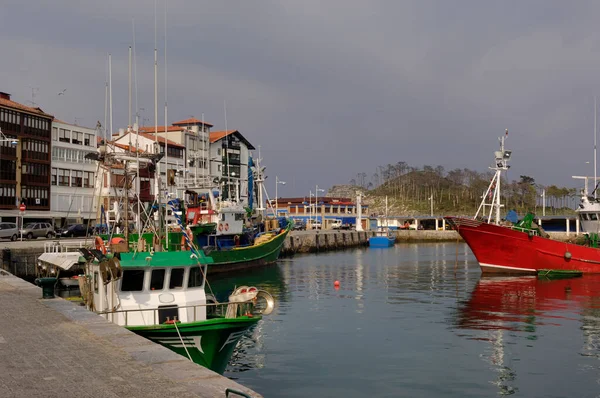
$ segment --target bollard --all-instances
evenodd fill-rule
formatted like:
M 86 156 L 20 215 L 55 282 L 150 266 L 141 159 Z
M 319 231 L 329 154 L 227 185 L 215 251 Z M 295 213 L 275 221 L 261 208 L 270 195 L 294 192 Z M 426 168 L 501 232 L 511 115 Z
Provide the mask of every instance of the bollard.
M 35 279 L 35 284 L 41 287 L 42 289 L 43 295 L 42 299 L 50 299 L 55 297 L 54 292 L 54 287 L 57 281 L 57 277 L 42 277 L 44 278 L 39 278 Z

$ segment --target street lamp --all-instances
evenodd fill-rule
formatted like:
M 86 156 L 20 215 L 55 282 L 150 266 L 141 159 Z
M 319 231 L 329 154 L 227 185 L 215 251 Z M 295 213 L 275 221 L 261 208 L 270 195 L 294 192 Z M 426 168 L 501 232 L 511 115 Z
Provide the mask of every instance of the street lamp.
M 315 198 L 315 222 L 319 221 L 318 220 L 317 212 L 318 200 L 318 192 L 325 192 L 325 190 L 324 189 L 320 189 L 319 190 L 318 185 L 316 185 Z M 323 228 L 323 225 L 320 227 Z
M 275 216 L 277 219 L 278 215 L 278 185 L 280 184 L 284 185 L 287 183 L 278 179 L 278 176 L 276 176 L 275 198 L 276 201 L 275 206 Z

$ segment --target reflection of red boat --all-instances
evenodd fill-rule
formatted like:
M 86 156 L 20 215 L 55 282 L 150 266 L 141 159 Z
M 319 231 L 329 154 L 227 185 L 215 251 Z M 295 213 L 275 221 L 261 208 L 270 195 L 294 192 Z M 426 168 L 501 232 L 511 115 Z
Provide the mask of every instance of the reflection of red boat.
M 524 323 L 529 323 L 527 318 L 574 307 L 595 308 L 600 308 L 600 276 L 590 275 L 585 277 L 553 280 L 541 279 L 534 277 L 495 277 L 483 278 L 479 281 L 472 294 L 470 299 L 462 310 L 459 320 L 459 327 L 469 329 L 492 330 L 516 330 Z M 546 314 L 553 317 L 557 314 Z
M 580 271 L 586 273 L 600 273 L 600 250 L 596 248 L 561 242 L 535 235 L 533 232 L 516 230 L 509 227 L 501 226 L 472 219 L 449 217 L 444 218 L 454 227 L 469 246 L 477 259 L 483 272 L 502 273 L 536 273 L 541 270 L 568 271 Z

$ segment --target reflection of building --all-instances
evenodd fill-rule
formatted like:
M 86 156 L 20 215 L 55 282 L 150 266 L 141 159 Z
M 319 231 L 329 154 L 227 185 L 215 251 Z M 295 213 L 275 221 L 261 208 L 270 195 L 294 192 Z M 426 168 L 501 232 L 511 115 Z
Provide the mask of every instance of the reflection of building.
M 51 181 L 51 209 L 53 218 L 78 218 L 82 221 L 95 218 L 96 214 L 93 206 L 95 177 L 97 166 L 96 162 L 85 157 L 88 153 L 96 153 L 97 147 L 96 130 L 89 128 L 69 124 L 55 119 L 52 123 L 52 158 Z
M 225 131 L 210 132 L 210 164 L 211 176 L 213 179 L 219 179 L 219 185 L 222 189 L 224 199 L 234 201 L 238 201 L 244 204 L 248 203 L 248 175 L 249 151 L 255 149 L 249 141 L 245 139 L 239 131 L 235 130 L 229 130 Z
M 19 214 L 18 207 L 19 202 L 25 203 L 27 207 L 27 217 L 45 217 L 50 209 L 50 171 L 51 125 L 53 117 L 40 109 L 26 106 L 11 100 L 9 94 L 0 92 L 0 128 L 5 137 L 0 143 L 0 216 L 5 221 L 15 218 Z M 11 142 L 12 137 L 16 140 Z

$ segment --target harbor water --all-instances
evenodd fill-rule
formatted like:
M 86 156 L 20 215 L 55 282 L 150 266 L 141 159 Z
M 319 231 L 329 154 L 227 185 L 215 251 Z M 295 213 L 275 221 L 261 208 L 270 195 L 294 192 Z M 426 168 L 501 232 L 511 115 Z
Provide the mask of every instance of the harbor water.
M 277 303 L 275 311 L 258 324 L 239 344 L 225 375 L 269 397 L 391 397 L 404 396 L 477 397 L 503 395 L 526 397 L 595 397 L 600 395 L 600 277 L 592 276 L 560 280 L 547 280 L 534 277 L 482 277 L 475 258 L 464 243 L 399 244 L 389 249 L 364 248 L 284 259 L 274 266 L 211 281 L 211 287 L 220 299 L 225 299 L 230 284 L 258 286 L 272 293 Z M 339 289 L 333 285 L 337 279 L 340 283 Z

